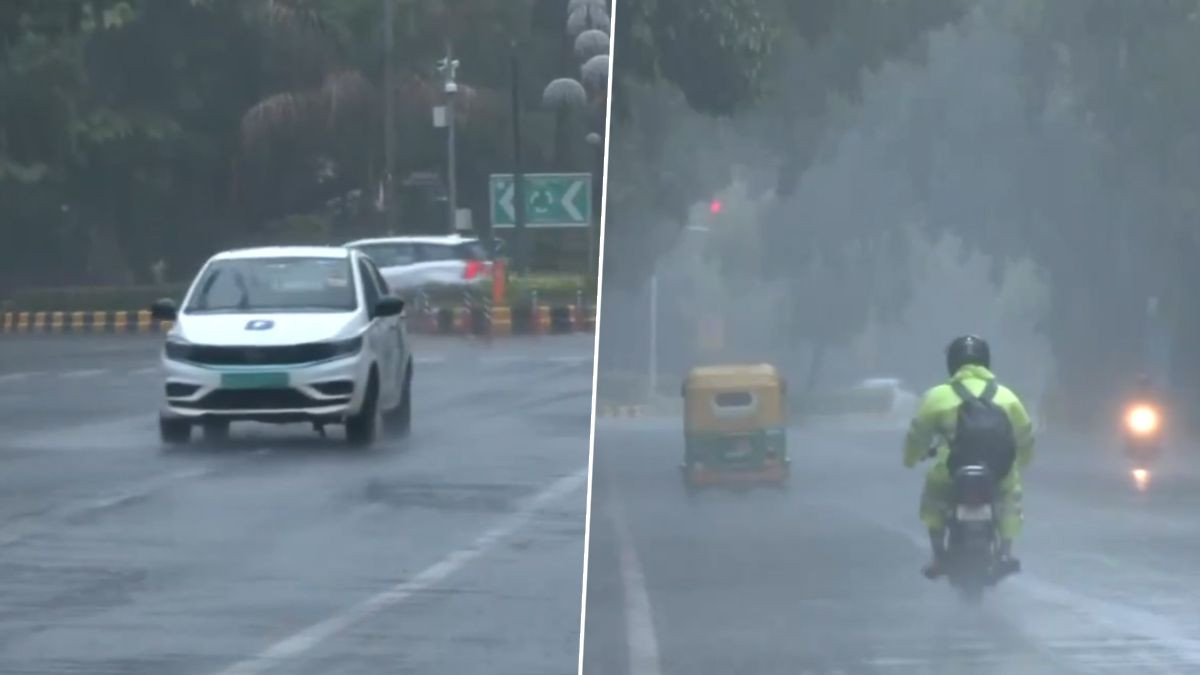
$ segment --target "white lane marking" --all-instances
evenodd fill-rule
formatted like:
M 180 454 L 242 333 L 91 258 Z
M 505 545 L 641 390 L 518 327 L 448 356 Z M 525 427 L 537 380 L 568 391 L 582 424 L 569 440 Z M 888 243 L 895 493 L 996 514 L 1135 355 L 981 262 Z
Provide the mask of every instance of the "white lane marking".
M 92 377 L 108 373 L 108 369 L 82 369 L 84 370 L 67 371 L 59 374 L 60 377 L 69 378 L 79 378 Z
M 555 363 L 564 363 L 574 365 L 581 365 L 585 364 L 590 365 L 594 362 L 594 358 L 590 355 L 579 356 L 571 355 L 569 356 L 554 356 L 546 357 L 539 360 Z
M 638 558 L 633 538 L 628 526 L 620 499 L 614 495 L 609 500 L 619 551 L 619 566 L 624 593 L 625 623 L 630 675 L 662 675 L 658 643 L 654 626 L 652 609 L 641 564 Z
M 272 645 L 257 655 L 221 671 L 218 675 L 258 675 L 282 666 L 359 623 L 383 611 L 403 603 L 417 595 L 434 587 L 477 559 L 485 555 L 528 523 L 540 509 L 577 490 L 586 483 L 587 473 L 585 469 L 555 481 L 532 498 L 518 510 L 478 537 L 467 546 L 455 551 L 410 579 L 399 583 L 361 602 L 308 627 Z
M 417 365 L 436 365 L 445 363 L 448 359 L 444 356 L 417 356 L 414 360 Z
M 18 372 L 0 375 L 0 382 L 22 380 L 40 374 L 36 372 Z
M 63 522 L 83 515 L 116 507 L 147 496 L 179 481 L 202 477 L 215 473 L 215 468 L 181 471 L 157 477 L 121 491 L 99 498 L 74 501 L 49 513 L 30 516 L 7 524 L 0 528 L 0 547 L 10 546 Z
M 154 374 L 158 374 L 162 372 L 160 366 L 151 366 L 137 369 L 129 372 L 131 375 L 142 376 L 146 376 Z

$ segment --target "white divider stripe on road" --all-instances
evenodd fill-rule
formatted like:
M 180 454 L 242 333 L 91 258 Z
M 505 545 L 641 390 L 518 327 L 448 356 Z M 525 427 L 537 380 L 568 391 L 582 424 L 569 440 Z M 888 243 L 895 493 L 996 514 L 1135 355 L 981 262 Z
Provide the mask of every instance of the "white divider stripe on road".
M 528 523 L 539 510 L 584 486 L 588 471 L 584 469 L 557 480 L 537 494 L 518 510 L 479 536 L 467 546 L 453 552 L 407 581 L 403 581 L 361 602 L 308 627 L 272 645 L 257 655 L 221 671 L 218 675 L 258 675 L 282 666 L 359 623 L 385 610 L 401 604 L 418 594 L 432 588 L 491 551 L 500 543 L 513 535 Z
M 638 557 L 633 537 L 629 530 L 624 510 L 618 497 L 614 495 L 608 500 L 618 545 L 619 567 L 624 595 L 626 638 L 629 661 L 629 675 L 662 675 L 658 643 L 654 626 L 652 609 L 642 567 Z
M 62 372 L 59 376 L 69 378 L 77 378 L 92 377 L 108 373 L 112 371 L 105 369 L 85 369 L 81 370 L 78 370 Z
M 84 515 L 113 508 L 129 502 L 137 500 L 162 490 L 180 481 L 205 477 L 216 472 L 215 468 L 185 470 L 159 476 L 103 497 L 73 501 L 47 514 L 26 517 L 0 526 L 0 547 L 6 547 L 20 542 L 31 536 L 59 526 L 65 521 Z

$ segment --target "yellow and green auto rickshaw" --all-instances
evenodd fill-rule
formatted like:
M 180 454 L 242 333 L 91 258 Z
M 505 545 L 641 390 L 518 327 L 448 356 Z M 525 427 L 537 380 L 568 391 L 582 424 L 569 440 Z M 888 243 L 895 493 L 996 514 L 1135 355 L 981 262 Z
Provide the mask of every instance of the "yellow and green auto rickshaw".
M 708 366 L 692 369 L 683 384 L 685 448 L 682 470 L 686 487 L 690 490 L 711 485 L 765 485 L 786 486 L 791 471 L 786 442 L 787 412 L 785 382 L 776 369 L 769 364 Z

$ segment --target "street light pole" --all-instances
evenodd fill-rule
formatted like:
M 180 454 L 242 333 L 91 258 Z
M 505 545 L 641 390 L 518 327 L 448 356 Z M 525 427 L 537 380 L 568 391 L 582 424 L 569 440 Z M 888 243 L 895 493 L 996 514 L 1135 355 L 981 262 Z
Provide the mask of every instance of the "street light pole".
M 394 92 L 393 88 L 394 74 L 394 0 L 383 0 L 384 8 L 384 32 L 385 52 L 383 97 L 384 107 L 385 164 L 383 182 L 383 205 L 387 230 L 389 235 L 395 235 L 397 228 L 397 216 L 394 201 L 393 178 L 395 167 L 395 152 L 396 148 Z
M 658 337 L 657 333 L 658 311 L 658 287 L 657 260 L 654 265 L 654 270 L 650 278 L 649 287 L 649 303 L 650 307 L 649 326 L 649 347 L 648 372 L 649 389 L 651 397 L 656 396 L 658 391 L 658 385 L 657 381 L 658 375 Z
M 603 138 L 599 133 L 593 132 L 587 135 L 586 140 L 592 147 L 594 151 L 594 164 L 592 172 L 592 199 L 593 209 L 589 217 L 588 238 L 588 270 L 590 279 L 597 279 L 598 258 L 596 254 L 597 242 L 597 231 L 602 211 L 601 207 L 603 188 L 604 147 Z
M 516 240 L 514 250 L 516 269 L 522 273 L 527 272 L 528 257 L 526 237 L 526 203 L 524 177 L 522 161 L 521 107 L 520 100 L 520 65 L 517 42 L 513 41 L 510 46 L 512 130 L 513 144 L 514 231 Z
M 448 225 L 451 233 L 456 231 L 458 210 L 457 201 L 456 148 L 456 120 L 455 103 L 457 91 L 456 72 L 459 66 L 459 62 L 453 58 L 451 42 L 447 39 L 446 46 L 446 57 L 439 63 L 439 68 L 445 75 L 444 89 L 446 100 L 447 148 L 447 190 L 449 217 Z

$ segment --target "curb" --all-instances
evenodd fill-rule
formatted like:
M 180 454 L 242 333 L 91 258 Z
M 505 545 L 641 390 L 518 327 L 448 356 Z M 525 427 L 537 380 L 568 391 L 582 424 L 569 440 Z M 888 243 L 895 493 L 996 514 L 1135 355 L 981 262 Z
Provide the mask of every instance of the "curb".
M 409 331 L 418 334 L 443 335 L 469 335 L 486 337 L 516 335 L 556 335 L 595 332 L 595 307 L 564 306 L 512 307 L 452 307 L 431 309 L 409 318 Z M 4 312 L 0 320 L 0 334 L 98 334 L 165 333 L 173 326 L 173 322 L 153 320 L 149 310 L 134 311 L 36 311 Z

